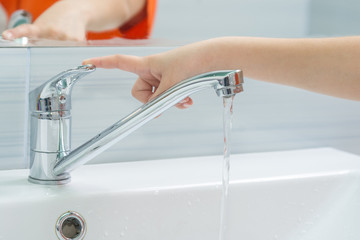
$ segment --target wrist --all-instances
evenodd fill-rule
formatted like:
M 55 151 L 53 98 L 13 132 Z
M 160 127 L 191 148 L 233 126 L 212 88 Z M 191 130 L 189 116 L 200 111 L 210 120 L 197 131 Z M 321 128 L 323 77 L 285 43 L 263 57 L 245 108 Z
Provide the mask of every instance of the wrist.
M 227 53 L 225 54 L 226 49 L 226 45 L 223 44 L 225 38 L 217 38 L 203 41 L 194 44 L 190 50 L 194 54 L 190 54 L 190 56 L 193 55 L 193 63 L 191 68 L 199 74 L 202 73 L 212 71 L 227 69 L 227 63 L 226 59 Z
M 85 29 L 87 29 L 94 15 L 92 3 L 92 1 L 74 0 L 63 0 L 56 2 L 53 6 L 56 4 L 61 6 L 60 8 L 67 12 L 69 16 L 80 24 L 84 26 Z

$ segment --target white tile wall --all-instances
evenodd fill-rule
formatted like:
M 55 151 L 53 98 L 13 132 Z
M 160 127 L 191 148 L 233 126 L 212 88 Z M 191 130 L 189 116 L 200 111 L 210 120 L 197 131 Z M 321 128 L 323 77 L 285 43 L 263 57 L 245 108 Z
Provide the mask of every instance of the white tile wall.
M 24 147 L 25 113 L 25 107 L 26 77 L 28 62 L 27 49 L 23 48 L 0 48 L 0 169 L 17 168 L 24 168 L 26 165 L 24 159 Z
M 301 148 L 330 146 L 360 155 L 360 103 L 310 93 L 297 89 L 245 79 L 245 92 L 235 98 L 235 104 L 232 149 L 234 153 L 266 151 Z M 315 22 L 313 15 L 322 11 L 318 3 L 323 0 L 292 0 L 288 1 L 276 0 L 271 1 L 253 0 L 186 0 L 182 1 L 170 0 L 159 0 L 158 12 L 153 37 L 177 40 L 197 40 L 226 35 L 244 35 L 274 37 L 304 37 L 309 31 L 309 25 Z M 23 168 L 27 166 L 24 152 L 26 148 L 26 97 L 28 90 L 27 85 L 31 89 L 62 71 L 78 66 L 82 60 L 89 57 L 117 53 L 145 55 L 164 51 L 172 47 L 101 47 L 53 48 L 0 48 L 0 169 Z M 191 108 L 186 110 L 171 109 L 159 118 L 152 121 L 91 162 L 109 162 L 205 155 L 222 154 L 223 145 L 222 126 L 222 104 L 213 91 L 209 90 L 192 96 L 196 104 Z M 131 97 L 130 90 L 136 77 L 132 74 L 115 70 L 99 70 L 81 80 L 73 90 L 73 147 L 78 146 L 97 133 L 134 110 L 141 104 Z M 327 22 L 324 13 L 318 21 Z M 27 65 L 29 57 L 31 53 L 31 64 Z M 27 74 L 29 65 L 31 72 Z M 25 80 L 30 77 L 30 82 Z M 316 34 L 320 32 L 310 32 Z

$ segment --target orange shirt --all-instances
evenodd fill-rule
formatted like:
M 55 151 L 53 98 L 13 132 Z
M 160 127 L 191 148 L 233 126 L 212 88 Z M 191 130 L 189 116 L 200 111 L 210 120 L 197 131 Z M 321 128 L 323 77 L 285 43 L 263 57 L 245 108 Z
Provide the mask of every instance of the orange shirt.
M 98 33 L 92 32 L 88 32 L 87 37 L 89 39 L 107 39 L 115 37 L 120 37 L 132 39 L 141 39 L 149 37 L 152 29 L 155 16 L 156 4 L 156 0 L 147 0 L 147 1 L 142 11 L 137 14 L 131 19 L 118 29 L 111 30 Z M 44 12 L 48 8 L 58 0 L 1 0 L 1 3 L 6 10 L 9 16 L 15 11 L 19 9 L 25 10 L 31 13 L 34 20 Z

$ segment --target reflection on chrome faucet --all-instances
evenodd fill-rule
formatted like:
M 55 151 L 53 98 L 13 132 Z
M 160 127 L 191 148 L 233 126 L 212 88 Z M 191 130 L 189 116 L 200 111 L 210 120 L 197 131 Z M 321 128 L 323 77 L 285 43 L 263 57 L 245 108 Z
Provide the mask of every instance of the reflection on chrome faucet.
M 214 88 L 218 96 L 223 97 L 230 97 L 242 91 L 243 76 L 241 70 L 225 71 L 218 71 L 206 73 L 185 80 L 175 85 L 149 102 L 143 105 L 128 115 L 100 133 L 79 147 L 72 151 L 70 147 L 71 131 L 71 93 L 73 85 L 81 78 L 95 70 L 95 65 L 85 65 L 61 73 L 51 79 L 34 90 L 30 92 L 29 98 L 31 120 L 30 133 L 30 172 L 29 181 L 33 183 L 44 184 L 67 184 L 70 180 L 70 176 L 69 172 L 84 164 L 123 138 L 183 99 L 195 92 L 205 89 Z

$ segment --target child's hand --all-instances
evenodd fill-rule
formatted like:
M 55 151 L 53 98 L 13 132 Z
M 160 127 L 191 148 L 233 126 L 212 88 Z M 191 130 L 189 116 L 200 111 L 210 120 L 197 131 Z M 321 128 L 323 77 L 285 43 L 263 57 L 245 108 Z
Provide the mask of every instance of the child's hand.
M 141 102 L 145 103 L 155 97 L 183 79 L 176 77 L 171 78 L 170 71 L 165 71 L 167 68 L 167 64 L 161 64 L 166 58 L 166 56 L 160 54 L 147 57 L 142 57 L 123 55 L 116 55 L 100 57 L 84 60 L 82 64 L 94 64 L 96 67 L 109 69 L 116 68 L 137 74 L 139 77 L 136 81 L 132 89 L 132 95 Z M 193 102 L 191 98 L 187 97 L 175 106 L 182 109 L 192 106 Z

